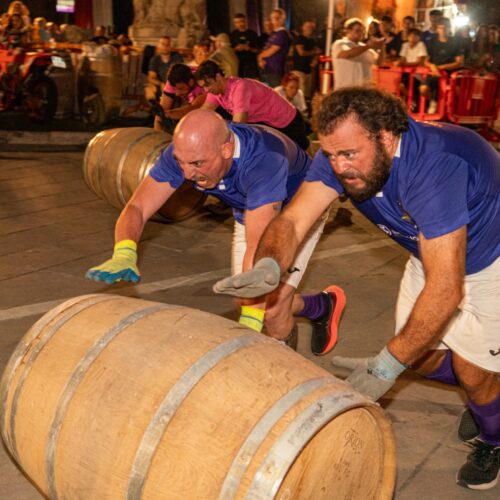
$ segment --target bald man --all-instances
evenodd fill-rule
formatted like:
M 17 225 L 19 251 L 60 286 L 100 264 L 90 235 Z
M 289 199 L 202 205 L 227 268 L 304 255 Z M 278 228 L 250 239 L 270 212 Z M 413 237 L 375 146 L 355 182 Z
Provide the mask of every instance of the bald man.
M 139 282 L 139 271 L 137 267 L 137 245 L 146 222 L 187 179 L 193 181 L 196 188 L 219 198 L 232 208 L 235 221 L 232 254 L 232 269 L 234 274 L 252 269 L 254 255 L 260 238 L 269 223 L 291 199 L 301 184 L 311 163 L 310 158 L 297 144 L 271 127 L 227 123 L 213 111 L 200 109 L 191 112 L 180 121 L 174 132 L 173 140 L 124 208 L 116 224 L 114 253 L 111 259 L 87 272 L 88 279 L 113 283 L 121 280 Z M 337 327 L 345 302 L 343 291 L 336 287 L 329 287 L 318 295 L 304 296 L 295 293 L 310 256 L 321 234 L 327 215 L 326 211 L 313 226 L 301 247 L 297 251 L 295 260 L 289 271 L 282 278 L 274 293 L 253 299 L 236 299 L 241 311 L 240 322 L 260 332 L 265 324 L 267 334 L 296 348 L 297 330 L 293 317 L 294 313 L 309 319 L 313 322 L 312 351 L 318 355 L 326 354 L 334 347 L 337 336 Z

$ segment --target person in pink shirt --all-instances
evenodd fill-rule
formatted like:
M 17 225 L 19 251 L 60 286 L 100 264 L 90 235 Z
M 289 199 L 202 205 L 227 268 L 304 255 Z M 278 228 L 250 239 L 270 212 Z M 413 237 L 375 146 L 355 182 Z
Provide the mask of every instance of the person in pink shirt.
M 308 149 L 309 141 L 307 136 L 305 123 L 300 113 L 292 104 L 275 92 L 269 87 L 256 80 L 236 77 L 225 77 L 222 70 L 215 62 L 208 60 L 200 65 L 195 75 L 196 81 L 208 94 L 202 108 L 214 110 L 219 106 L 231 114 L 233 122 L 240 123 L 262 124 L 270 126 L 280 131 L 296 142 L 304 150 Z
M 195 69 L 181 63 L 177 63 L 172 66 L 168 72 L 166 81 L 160 101 L 160 105 L 163 110 L 166 120 L 163 121 L 170 121 L 172 126 L 167 126 L 167 129 L 173 128 L 177 122 L 190 111 L 199 108 L 204 104 L 206 97 L 206 92 L 196 82 L 194 75 Z M 156 115 L 154 126 L 156 130 L 165 130 L 165 123 L 162 123 L 162 119 Z

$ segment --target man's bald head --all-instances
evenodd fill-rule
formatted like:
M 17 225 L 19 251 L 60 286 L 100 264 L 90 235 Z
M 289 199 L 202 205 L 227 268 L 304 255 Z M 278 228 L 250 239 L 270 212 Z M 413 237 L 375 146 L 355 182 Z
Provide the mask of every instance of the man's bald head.
M 173 154 L 184 174 L 185 179 L 193 181 L 202 189 L 211 189 L 216 187 L 230 169 L 234 151 L 234 143 L 233 136 L 223 118 L 214 112 L 209 110 L 198 109 L 190 112 L 180 121 L 175 130 L 173 140 Z
M 180 121 L 175 130 L 173 139 L 174 143 L 174 147 L 178 146 L 195 148 L 201 147 L 205 149 L 219 149 L 221 145 L 229 141 L 230 133 L 226 123 L 220 115 L 210 110 L 198 109 L 190 112 Z

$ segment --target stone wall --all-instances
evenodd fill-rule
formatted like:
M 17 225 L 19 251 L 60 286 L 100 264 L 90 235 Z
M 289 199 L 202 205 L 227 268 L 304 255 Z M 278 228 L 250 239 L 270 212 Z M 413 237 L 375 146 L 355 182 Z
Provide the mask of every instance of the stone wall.
M 140 44 L 155 44 L 161 35 L 168 35 L 172 37 L 175 46 L 181 48 L 190 48 L 201 38 L 206 34 L 206 7 L 205 0 L 134 0 L 134 21 L 130 31 L 131 37 Z

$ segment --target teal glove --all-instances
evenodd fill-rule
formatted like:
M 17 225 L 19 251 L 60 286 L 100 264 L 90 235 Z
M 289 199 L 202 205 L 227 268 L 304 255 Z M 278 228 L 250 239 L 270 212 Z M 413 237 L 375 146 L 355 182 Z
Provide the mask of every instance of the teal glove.
M 407 367 L 393 356 L 385 346 L 384 349 L 376 356 L 372 358 L 349 358 L 335 355 L 332 359 L 332 365 L 353 370 L 346 380 L 354 389 L 376 401 L 386 393 L 394 384 L 397 378 Z
M 214 292 L 245 298 L 251 298 L 263 296 L 275 290 L 279 286 L 281 273 L 279 265 L 273 258 L 267 257 L 258 261 L 250 271 L 244 272 L 218 281 L 213 287 Z
M 140 279 L 140 274 L 136 264 L 137 260 L 137 245 L 135 241 L 131 240 L 122 240 L 115 244 L 112 258 L 100 265 L 92 268 L 88 270 L 85 276 L 88 280 L 101 281 L 110 284 L 120 281 L 127 281 L 137 283 Z

